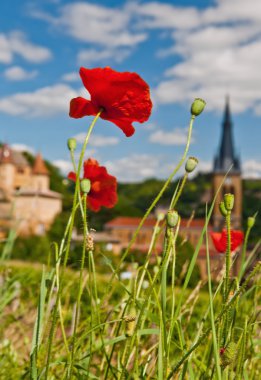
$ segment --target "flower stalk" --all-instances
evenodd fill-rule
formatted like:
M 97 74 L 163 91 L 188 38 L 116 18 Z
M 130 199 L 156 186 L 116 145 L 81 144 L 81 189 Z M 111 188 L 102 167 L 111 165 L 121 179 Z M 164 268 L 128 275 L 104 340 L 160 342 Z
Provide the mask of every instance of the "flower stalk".
M 77 202 L 78 196 L 80 192 L 80 173 L 82 166 L 85 151 L 92 131 L 102 111 L 101 109 L 93 120 L 88 130 L 81 152 L 78 165 L 77 174 L 76 184 L 74 193 L 73 204 L 72 210 L 70 218 L 70 222 L 67 241 L 66 244 L 65 254 L 63 264 L 63 272 L 60 281 L 60 286 L 59 286 L 53 311 L 53 314 L 50 331 L 48 339 L 48 344 L 46 364 L 45 375 L 45 380 L 48 380 L 49 370 L 51 357 L 51 353 L 54 335 L 55 330 L 57 322 L 58 310 L 62 289 L 62 284 L 64 271 L 66 267 L 69 255 L 71 244 L 74 222 L 77 206 Z

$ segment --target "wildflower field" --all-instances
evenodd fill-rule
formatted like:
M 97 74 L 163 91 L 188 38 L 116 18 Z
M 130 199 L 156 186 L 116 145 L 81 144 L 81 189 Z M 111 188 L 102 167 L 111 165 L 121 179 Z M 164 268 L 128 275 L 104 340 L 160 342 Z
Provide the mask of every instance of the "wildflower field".
M 90 100 L 80 97 L 70 100 L 70 118 L 90 117 L 85 119 L 88 126 L 79 158 L 75 157 L 76 141 L 73 137 L 67 142 L 74 170 L 67 175 L 75 191 L 71 199 L 71 211 L 61 237 L 50 245 L 48 257 L 43 264 L 11 261 L 16 231 L 11 230 L 1 246 L 0 277 L 0 379 L 62 380 L 79 379 L 125 380 L 152 379 L 162 380 L 177 379 L 201 380 L 206 379 L 228 380 L 235 379 L 255 380 L 261 378 L 260 351 L 260 262 L 257 257 L 260 250 L 260 239 L 251 250 L 248 245 L 252 229 L 257 222 L 258 214 L 249 215 L 245 223 L 245 231 L 233 228 L 233 213 L 235 198 L 233 193 L 222 193 L 222 186 L 230 172 L 225 173 L 223 181 L 210 203 L 206 203 L 204 213 L 204 224 L 189 256 L 186 268 L 176 264 L 183 253 L 179 234 L 182 221 L 179 205 L 190 175 L 199 163 L 197 158 L 188 156 L 193 132 L 206 105 L 205 100 L 197 98 L 189 106 L 190 118 L 186 145 L 182 156 L 159 191 L 155 193 L 150 204 L 125 249 L 116 257 L 95 245 L 89 212 L 102 212 L 103 208 L 113 208 L 117 203 L 117 179 L 109 173 L 106 168 L 93 157 L 88 157 L 88 144 L 99 118 L 106 120 L 111 128 L 117 125 L 129 139 L 135 132 L 133 122 L 145 123 L 152 113 L 149 85 L 137 73 L 117 72 L 107 67 L 92 69 L 80 68 L 80 76 L 84 86 L 90 94 Z M 172 196 L 166 212 L 161 212 L 157 216 L 148 250 L 137 261 L 130 259 L 134 254 L 132 248 L 144 224 L 167 191 L 171 191 Z M 75 255 L 73 233 L 75 224 L 81 225 L 82 233 L 81 249 L 77 269 L 71 267 L 70 263 Z M 208 229 L 219 192 L 223 195 L 219 207 L 222 229 L 209 234 Z M 204 281 L 195 276 L 197 256 L 204 245 L 208 278 Z M 223 266 L 214 279 L 211 268 L 210 235 L 216 250 L 222 257 Z M 240 264 L 236 273 L 231 270 L 237 258 Z M 127 267 L 130 273 L 128 277 L 121 276 Z M 160 249 L 156 249 L 158 241 L 162 241 Z

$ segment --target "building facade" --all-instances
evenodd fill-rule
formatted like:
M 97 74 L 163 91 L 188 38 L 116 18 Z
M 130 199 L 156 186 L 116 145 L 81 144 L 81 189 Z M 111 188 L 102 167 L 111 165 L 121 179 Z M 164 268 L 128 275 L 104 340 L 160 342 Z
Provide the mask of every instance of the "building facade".
M 37 155 L 33 166 L 31 166 L 23 154 L 10 148 L 6 143 L 0 149 L 0 235 L 5 236 L 7 231 L 11 228 L 15 228 L 19 235 L 43 234 L 49 228 L 57 214 L 61 212 L 62 208 L 62 199 L 61 194 L 50 190 L 50 180 L 49 173 L 43 160 L 40 154 Z

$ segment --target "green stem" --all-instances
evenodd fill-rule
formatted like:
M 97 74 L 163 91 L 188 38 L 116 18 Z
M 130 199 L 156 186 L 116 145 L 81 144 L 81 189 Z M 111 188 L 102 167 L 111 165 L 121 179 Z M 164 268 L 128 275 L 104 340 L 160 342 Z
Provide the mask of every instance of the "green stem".
M 231 213 L 229 210 L 226 217 L 227 238 L 226 258 L 225 267 L 225 278 L 224 297 L 224 301 L 226 302 L 228 298 L 229 294 L 230 277 L 231 257 Z
M 87 217 L 87 195 L 88 194 L 84 193 L 83 198 L 83 219 L 84 235 L 82 251 L 81 265 L 78 290 L 76 307 L 75 320 L 72 340 L 70 360 L 68 374 L 68 379 L 71 379 L 72 373 L 72 371 L 74 364 L 75 344 L 76 334 L 79 316 L 80 310 L 80 303 L 81 301 L 82 289 L 83 273 L 85 264 L 86 248 L 86 240 L 88 232 L 86 219 Z
M 172 257 L 173 255 L 172 261 L 173 259 L 172 266 L 172 271 L 171 288 L 172 300 L 171 311 L 170 326 L 167 339 L 167 367 L 168 369 L 170 350 L 171 344 L 171 340 L 174 328 L 175 322 L 174 316 L 175 312 L 175 280 L 176 260 L 176 242 L 179 230 L 180 224 L 180 216 L 179 218 L 176 230 L 174 235 L 173 242 L 173 246 Z
M 219 354 L 215 324 L 214 313 L 213 302 L 213 298 L 211 280 L 210 259 L 209 254 L 208 233 L 206 233 L 206 248 L 208 279 L 209 298 L 210 304 L 210 312 L 211 324 L 213 340 L 213 345 L 215 361 L 218 380 L 221 380 L 222 378 L 220 364 Z
M 174 249 L 175 239 L 176 235 L 173 234 L 173 228 L 167 227 L 166 228 L 163 256 L 163 261 L 161 279 L 161 304 L 162 322 L 160 326 L 160 337 L 161 335 L 160 344 L 160 352 L 163 358 L 163 362 L 160 367 L 162 370 L 162 378 L 165 378 L 166 370 L 167 372 L 168 351 L 167 328 L 166 320 L 167 320 L 166 310 L 167 300 L 167 273 L 171 254 Z
M 184 173 L 186 174 L 184 175 L 180 186 L 177 193 L 178 194 L 174 193 L 172 200 L 171 199 L 170 209 L 174 209 L 181 195 L 185 185 L 188 178 L 188 173 Z
M 65 268 L 68 260 L 71 243 L 73 229 L 75 216 L 76 212 L 76 209 L 78 194 L 80 191 L 80 173 L 82 166 L 84 155 L 86 148 L 88 142 L 92 131 L 102 111 L 101 109 L 93 120 L 90 126 L 88 131 L 82 148 L 78 165 L 76 183 L 74 195 L 73 204 L 71 215 L 71 222 L 69 227 L 68 236 L 64 260 L 63 265 L 63 269 Z M 53 312 L 53 316 L 52 320 L 51 327 L 48 339 L 48 344 L 47 355 L 45 376 L 45 380 L 48 380 L 49 369 L 50 365 L 52 347 L 54 334 L 57 321 L 57 315 L 59 303 L 61 295 L 62 287 L 61 285 L 63 277 L 62 275 L 61 279 L 57 294 L 56 301 Z

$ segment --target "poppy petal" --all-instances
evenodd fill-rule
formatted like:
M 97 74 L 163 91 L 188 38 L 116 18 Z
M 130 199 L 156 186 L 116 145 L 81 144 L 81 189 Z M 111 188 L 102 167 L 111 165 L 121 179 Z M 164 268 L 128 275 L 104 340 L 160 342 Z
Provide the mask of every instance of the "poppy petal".
M 93 196 L 89 195 L 88 194 L 87 199 L 88 206 L 92 211 L 96 212 L 100 211 L 101 207 L 101 204 L 99 199 L 95 199 Z
M 76 173 L 74 172 L 70 172 L 67 177 L 69 179 L 73 181 L 76 181 Z
M 231 250 L 233 251 L 239 246 L 243 243 L 244 237 L 244 235 L 242 231 L 235 231 L 235 230 L 231 232 Z
M 116 120 L 110 119 L 112 120 L 108 120 L 113 123 L 117 126 L 123 131 L 127 138 L 133 135 L 135 131 L 135 129 L 132 124 L 132 123 L 128 121 Z
M 88 194 L 87 199 L 88 206 L 91 210 L 96 212 L 100 210 L 101 206 L 109 208 L 113 207 L 117 201 L 117 181 L 115 177 L 108 174 L 107 169 L 99 164 L 95 159 L 90 158 L 84 162 L 84 177 L 90 180 L 91 184 L 91 188 Z M 71 172 L 68 174 L 68 178 L 76 182 L 76 173 Z
M 70 117 L 76 118 L 80 118 L 84 116 L 95 116 L 99 111 L 99 109 L 89 100 L 87 100 L 81 97 L 76 97 L 78 98 L 73 98 L 70 103 L 70 109 L 69 113 Z
M 224 228 L 224 230 L 222 230 L 222 233 L 214 232 L 211 233 L 212 240 L 217 251 L 221 253 L 225 253 L 227 248 L 227 232 Z M 232 230 L 231 231 L 231 250 L 232 252 L 236 250 L 242 243 L 244 239 L 244 235 L 242 231 Z
M 224 241 L 221 240 L 221 233 L 213 232 L 211 234 L 212 240 L 217 251 L 221 253 L 224 253 L 226 250 L 226 240 Z
M 136 73 L 124 72 L 117 72 L 109 67 L 89 69 L 81 67 L 80 74 L 83 84 L 90 94 L 92 101 L 88 101 L 80 97 L 76 98 L 71 101 L 70 112 L 70 117 L 79 118 L 88 115 L 96 115 L 102 108 L 103 110 L 100 116 L 102 119 L 110 121 L 119 127 L 129 138 L 135 131 L 132 123 L 136 121 L 142 123 L 148 120 L 151 113 L 152 105 L 149 88 L 148 84 Z

